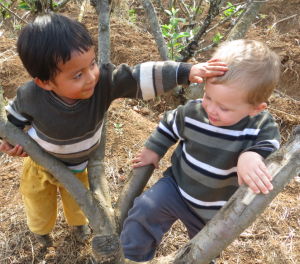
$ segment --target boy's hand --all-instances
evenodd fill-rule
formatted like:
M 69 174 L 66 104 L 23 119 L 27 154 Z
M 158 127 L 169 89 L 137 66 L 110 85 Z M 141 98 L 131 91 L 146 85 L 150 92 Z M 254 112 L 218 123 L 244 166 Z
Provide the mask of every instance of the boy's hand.
M 158 166 L 159 160 L 159 155 L 150 149 L 146 148 L 144 148 L 138 153 L 136 158 L 132 160 L 132 163 L 136 163 L 132 166 L 135 168 L 141 167 L 144 166 L 151 164 L 154 164 L 155 168 L 158 169 L 159 169 L 159 164 Z
M 226 63 L 222 62 L 218 62 L 218 59 L 213 59 L 205 63 L 200 63 L 192 66 L 189 76 L 189 81 L 195 83 L 199 83 L 199 84 L 203 82 L 203 78 L 210 77 L 219 76 L 217 75 L 222 75 L 229 69 L 226 67 Z
M 239 186 L 245 181 L 253 191 L 258 194 L 261 192 L 267 195 L 273 188 L 272 183 L 271 185 L 272 178 L 265 165 L 262 156 L 255 152 L 247 151 L 240 155 L 238 162 L 237 169 Z
M 0 146 L 0 152 L 4 151 L 4 152 L 10 156 L 26 157 L 28 156 L 26 152 L 23 152 L 23 147 L 19 145 L 17 145 L 14 147 L 7 142 L 8 141 L 3 140 Z

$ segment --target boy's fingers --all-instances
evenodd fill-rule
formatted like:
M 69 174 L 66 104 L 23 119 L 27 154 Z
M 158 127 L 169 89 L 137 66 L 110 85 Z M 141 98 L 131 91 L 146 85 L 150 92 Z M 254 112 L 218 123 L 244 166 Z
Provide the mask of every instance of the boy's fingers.
M 272 185 L 265 174 L 261 171 L 259 172 L 253 172 L 250 176 L 252 180 L 255 184 L 260 190 L 262 193 L 267 194 L 270 192 L 268 191 L 273 189 L 273 187 Z
M 263 162 L 259 167 L 261 171 L 265 174 L 270 181 L 272 181 L 272 177 L 265 165 Z
M 253 177 L 251 177 L 247 174 L 245 174 L 243 178 L 244 182 L 257 194 L 258 194 L 260 193 L 260 189 L 259 188 L 255 183 L 252 178 Z
M 256 173 L 260 179 L 263 183 L 265 187 L 269 190 L 273 190 L 273 185 L 271 183 L 269 178 L 264 171 L 260 170 L 259 169 Z
M 19 156 L 22 157 L 28 157 L 27 153 L 25 152 L 24 152 Z

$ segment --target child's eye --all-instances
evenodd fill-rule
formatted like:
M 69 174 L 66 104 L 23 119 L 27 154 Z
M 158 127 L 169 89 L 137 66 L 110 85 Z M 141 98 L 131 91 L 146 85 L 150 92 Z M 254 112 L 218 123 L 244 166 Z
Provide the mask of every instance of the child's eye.
M 80 73 L 74 77 L 75 80 L 79 79 L 82 75 L 82 73 Z
M 96 65 L 97 65 L 96 61 L 94 61 L 91 66 L 92 68 Z
M 210 97 L 205 94 L 204 93 L 204 97 L 209 100 L 212 99 Z
M 220 107 L 221 111 L 225 111 L 225 112 L 229 110 L 222 107 Z

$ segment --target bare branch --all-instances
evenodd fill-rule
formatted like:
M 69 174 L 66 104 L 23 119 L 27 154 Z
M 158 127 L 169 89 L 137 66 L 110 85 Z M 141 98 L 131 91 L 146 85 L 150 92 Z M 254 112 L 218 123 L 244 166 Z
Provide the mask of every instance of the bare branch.
M 87 0 L 84 0 L 82 3 L 81 7 L 80 8 L 80 13 L 78 19 L 79 23 L 80 22 L 82 21 L 85 8 L 86 4 L 87 4 Z
M 6 10 L 11 14 L 23 22 L 27 24 L 29 23 L 20 17 L 15 13 L 5 6 L 5 5 L 0 2 L 0 6 Z
M 147 166 L 139 168 L 134 169 L 129 173 L 128 179 L 124 185 L 122 190 L 120 194 L 116 205 L 115 212 L 118 224 L 118 233 L 120 234 L 122 230 L 124 221 L 128 215 L 128 211 L 132 208 L 134 199 L 141 194 L 152 174 L 154 170 L 154 166 L 152 164 Z
M 170 59 L 166 45 L 164 39 L 160 26 L 158 22 L 157 16 L 153 6 L 150 0 L 142 0 L 142 3 L 146 11 L 151 28 L 157 45 L 160 55 L 161 59 L 165 61 Z
M 70 0 L 64 0 L 58 3 L 57 4 L 57 5 L 52 8 L 54 9 L 52 10 L 57 11 L 68 3 Z
M 266 166 L 273 177 L 272 183 L 275 188 L 267 195 L 261 194 L 257 195 L 244 183 L 221 209 L 216 215 L 196 236 L 180 249 L 177 252 L 173 263 L 191 263 L 206 264 L 217 256 L 223 250 L 234 241 L 235 238 L 245 230 L 248 226 L 252 224 L 255 220 L 265 209 L 276 196 L 293 178 L 299 174 L 300 170 L 300 136 L 298 127 L 296 136 L 282 147 L 265 160 Z
M 210 32 L 216 28 L 223 24 L 229 20 L 240 11 L 240 9 L 244 8 L 241 6 L 239 6 L 234 12 L 223 20 L 221 20 L 218 24 L 211 28 L 202 35 L 202 37 L 203 37 Z

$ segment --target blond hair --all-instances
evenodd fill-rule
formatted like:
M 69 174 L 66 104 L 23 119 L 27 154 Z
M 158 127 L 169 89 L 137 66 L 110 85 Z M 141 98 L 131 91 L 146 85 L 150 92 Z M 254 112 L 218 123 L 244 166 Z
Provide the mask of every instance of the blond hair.
M 219 61 L 226 62 L 228 69 L 223 76 L 220 76 L 211 78 L 211 83 L 216 84 L 223 84 L 227 85 L 236 84 L 241 86 L 241 88 L 247 91 L 246 99 L 248 103 L 255 105 L 266 102 L 271 95 L 279 79 L 280 73 L 280 65 L 281 63 L 278 55 L 269 49 L 266 44 L 258 41 L 241 39 L 221 44 L 213 55 L 214 59 L 218 57 Z

